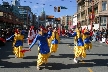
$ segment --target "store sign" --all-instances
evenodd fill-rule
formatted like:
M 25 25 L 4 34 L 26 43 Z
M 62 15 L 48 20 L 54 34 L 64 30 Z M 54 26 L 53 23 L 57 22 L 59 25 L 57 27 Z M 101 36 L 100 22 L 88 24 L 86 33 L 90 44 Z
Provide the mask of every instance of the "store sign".
M 0 16 L 3 16 L 3 12 L 0 12 Z

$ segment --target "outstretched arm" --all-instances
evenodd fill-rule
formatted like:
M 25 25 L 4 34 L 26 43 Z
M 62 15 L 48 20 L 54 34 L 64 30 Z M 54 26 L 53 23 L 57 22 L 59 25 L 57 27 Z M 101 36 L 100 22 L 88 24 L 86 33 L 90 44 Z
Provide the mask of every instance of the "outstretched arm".
M 71 34 L 71 37 L 74 37 L 78 34 L 75 32 Z
M 38 35 L 37 35 L 30 46 L 29 49 L 31 49 L 37 41 L 38 39 Z
M 10 36 L 10 37 L 6 39 L 6 41 L 10 40 L 16 35 L 14 35 Z

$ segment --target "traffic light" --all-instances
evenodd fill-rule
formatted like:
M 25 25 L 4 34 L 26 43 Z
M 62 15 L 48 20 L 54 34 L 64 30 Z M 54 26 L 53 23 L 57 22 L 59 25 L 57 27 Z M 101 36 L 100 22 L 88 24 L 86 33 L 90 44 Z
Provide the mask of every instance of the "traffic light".
M 58 12 L 60 12 L 60 7 L 58 7 Z

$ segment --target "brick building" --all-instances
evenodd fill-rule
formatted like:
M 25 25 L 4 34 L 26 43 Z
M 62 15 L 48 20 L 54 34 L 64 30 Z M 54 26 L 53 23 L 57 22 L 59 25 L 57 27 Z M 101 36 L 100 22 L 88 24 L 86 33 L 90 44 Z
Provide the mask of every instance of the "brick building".
M 17 12 L 14 12 L 13 6 L 10 6 L 8 2 L 4 2 L 3 5 L 0 5 L 0 28 L 6 28 L 11 27 L 9 28 L 16 27 L 22 27 L 23 22 L 21 18 L 20 18 L 18 14 L 17 16 Z M 15 13 L 16 13 L 16 14 L 15 15 Z

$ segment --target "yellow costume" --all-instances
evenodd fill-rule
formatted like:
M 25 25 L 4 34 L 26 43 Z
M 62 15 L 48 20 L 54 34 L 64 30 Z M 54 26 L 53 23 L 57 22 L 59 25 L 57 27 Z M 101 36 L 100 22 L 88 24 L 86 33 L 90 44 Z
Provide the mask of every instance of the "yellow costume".
M 58 32 L 52 32 L 51 40 L 51 44 L 50 53 L 54 53 L 53 52 L 55 53 L 56 52 L 58 47 L 58 43 L 60 42 L 60 38 L 59 37 Z
M 15 38 L 14 36 L 13 46 L 14 48 L 15 42 Z M 16 31 L 15 33 L 15 37 L 17 35 Z
M 51 38 L 48 38 L 48 44 L 50 48 L 51 46 Z
M 46 64 L 48 59 L 50 55 L 50 53 L 46 54 L 42 54 L 38 52 L 38 53 L 37 66 L 43 65 L 41 64 L 45 63 Z M 40 51 L 40 48 L 38 46 L 38 51 Z
M 84 45 L 85 49 L 91 49 L 92 47 L 92 43 L 90 42 L 89 33 L 86 29 L 85 29 L 83 33 L 83 37 Z
M 86 52 L 84 46 L 84 45 L 81 34 L 80 30 L 77 29 L 76 32 L 75 32 L 71 35 L 75 37 L 75 41 L 74 39 L 75 42 L 73 43 L 76 43 L 74 47 L 74 53 L 75 55 L 74 62 L 78 63 L 77 62 L 76 58 L 80 57 L 81 58 L 85 58 L 86 56 Z
M 23 58 L 24 56 L 25 55 L 21 52 L 20 51 L 22 50 L 23 46 L 23 42 L 24 36 L 20 34 L 15 34 L 14 41 L 15 39 L 14 51 L 13 51 L 15 54 L 17 58 Z
M 14 55 L 15 53 L 16 58 L 23 58 L 24 57 L 24 53 L 20 52 L 21 51 L 23 47 L 23 43 L 24 35 L 19 34 L 15 33 L 15 34 L 10 37 L 11 38 L 9 38 L 5 40 L 9 40 L 14 37 L 13 48 L 14 46 L 13 51 Z
M 47 32 L 48 36 L 48 44 L 50 48 L 51 46 L 51 41 L 52 31 L 50 30 Z

